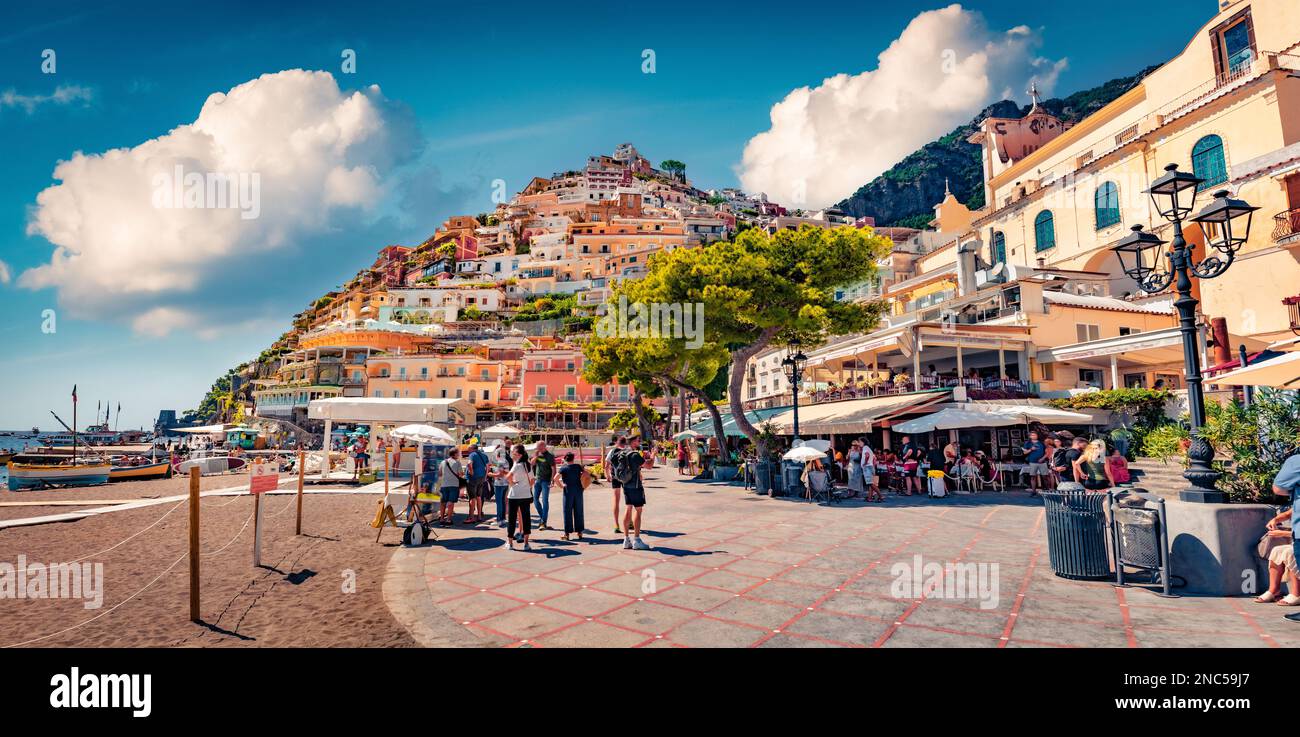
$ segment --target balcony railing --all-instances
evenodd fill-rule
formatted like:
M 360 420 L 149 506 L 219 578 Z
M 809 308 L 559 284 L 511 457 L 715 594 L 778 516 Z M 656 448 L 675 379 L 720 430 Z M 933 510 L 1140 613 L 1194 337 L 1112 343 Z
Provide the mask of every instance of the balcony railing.
M 1275 242 L 1279 242 L 1290 238 L 1300 233 L 1300 207 L 1278 213 L 1274 218 L 1274 228 L 1272 237 Z
M 1294 334 L 1300 335 L 1300 295 L 1296 295 L 1282 300 L 1283 304 L 1286 305 L 1289 313 L 1290 328 Z

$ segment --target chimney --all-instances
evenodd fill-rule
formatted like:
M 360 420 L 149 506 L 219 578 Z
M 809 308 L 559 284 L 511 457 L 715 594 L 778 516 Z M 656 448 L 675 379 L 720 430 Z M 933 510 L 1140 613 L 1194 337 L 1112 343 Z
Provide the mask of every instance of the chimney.
M 976 291 L 975 278 L 975 262 L 976 254 L 979 248 L 979 241 L 973 240 L 961 245 L 958 250 L 957 259 L 958 295 L 964 297 Z

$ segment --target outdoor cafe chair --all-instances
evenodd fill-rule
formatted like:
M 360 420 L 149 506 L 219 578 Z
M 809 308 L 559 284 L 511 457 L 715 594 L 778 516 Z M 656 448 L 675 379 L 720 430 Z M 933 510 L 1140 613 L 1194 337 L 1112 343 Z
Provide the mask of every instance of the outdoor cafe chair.
M 959 489 L 964 489 L 972 493 L 978 492 L 979 478 L 979 471 L 978 466 L 967 463 L 960 463 L 956 466 L 958 486 Z

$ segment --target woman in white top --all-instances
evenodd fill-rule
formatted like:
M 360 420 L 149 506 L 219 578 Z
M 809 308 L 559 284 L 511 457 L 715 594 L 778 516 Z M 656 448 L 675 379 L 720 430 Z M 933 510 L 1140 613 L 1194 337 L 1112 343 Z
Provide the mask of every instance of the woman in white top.
M 508 545 L 511 550 L 515 549 L 515 528 L 517 517 L 520 521 L 525 551 L 532 551 L 529 542 L 531 530 L 531 507 L 533 479 L 527 453 L 523 445 L 515 445 L 511 452 L 513 464 L 507 475 L 508 488 L 507 493 L 507 537 Z

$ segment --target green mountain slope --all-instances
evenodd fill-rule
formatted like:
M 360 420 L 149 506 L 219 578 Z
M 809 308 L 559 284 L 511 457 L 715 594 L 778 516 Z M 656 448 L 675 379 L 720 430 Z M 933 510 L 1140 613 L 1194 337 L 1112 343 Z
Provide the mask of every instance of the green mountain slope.
M 973 209 L 983 207 L 983 176 L 979 146 L 965 142 L 967 138 L 976 131 L 980 122 L 989 116 L 1020 117 L 1029 110 L 1010 100 L 1003 100 L 987 107 L 971 121 L 910 154 L 897 164 L 837 204 L 838 208 L 851 215 L 873 217 L 878 225 L 924 228 L 933 216 L 933 206 L 942 200 L 946 180 L 957 198 Z M 1066 97 L 1043 101 L 1042 106 L 1066 122 L 1075 123 L 1132 89 L 1144 77 L 1157 67 L 1152 66 L 1132 76 L 1115 79 L 1093 88 L 1077 92 Z

